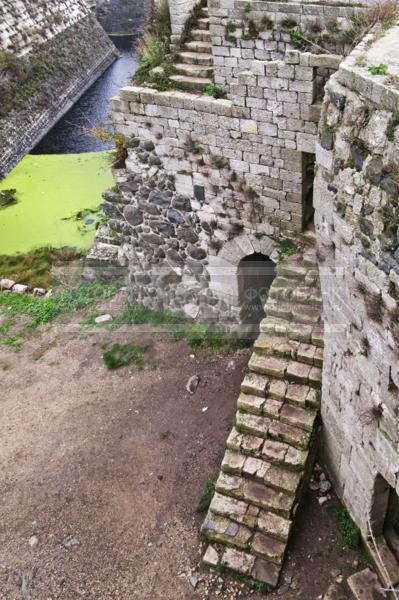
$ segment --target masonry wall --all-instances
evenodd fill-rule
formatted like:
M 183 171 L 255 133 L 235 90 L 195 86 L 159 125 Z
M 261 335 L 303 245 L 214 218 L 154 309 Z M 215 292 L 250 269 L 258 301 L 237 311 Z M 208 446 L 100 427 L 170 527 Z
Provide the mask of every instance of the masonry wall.
M 300 44 L 302 39 L 312 40 L 316 45 L 312 50 L 323 54 L 323 47 L 326 52 L 338 55 L 344 55 L 350 53 L 351 47 L 347 42 L 348 33 L 353 27 L 352 15 L 357 11 L 361 11 L 363 2 L 312 3 L 245 0 L 209 0 L 210 29 L 215 65 L 215 84 L 230 92 L 230 85 L 236 82 L 239 73 L 250 68 L 254 60 L 268 61 L 283 60 L 286 52 L 294 48 L 292 36 L 292 32 L 296 32 L 296 40 Z M 324 69 L 318 73 L 320 99 L 325 82 L 332 73 Z
M 56 35 L 62 32 L 89 14 L 89 7 L 85 0 L 57 0 L 53 2 L 38 2 L 34 0 L 3 0 L 0 6 L 0 49 L 16 53 L 20 56 L 31 51 L 34 45 L 42 44 L 49 41 Z
M 152 5 L 152 0 L 97 0 L 95 9 L 98 20 L 107 33 L 120 33 L 131 34 L 137 37 L 141 35 L 151 15 Z
M 369 519 L 376 535 L 380 533 L 385 518 L 389 487 L 399 493 L 399 422 L 398 418 L 399 384 L 399 237 L 399 130 L 395 125 L 399 107 L 399 92 L 392 79 L 399 68 L 395 58 L 399 26 L 375 41 L 371 35 L 343 62 L 339 70 L 327 84 L 316 151 L 317 171 L 315 186 L 316 230 L 318 239 L 325 321 L 325 340 L 322 409 L 326 458 L 338 492 L 366 536 Z M 368 68 L 383 63 L 388 67 L 388 75 L 371 75 Z
M 109 216 L 112 234 L 119 244 L 118 257 L 129 264 L 131 299 L 155 307 L 184 308 L 190 316 L 213 318 L 228 324 L 241 322 L 242 303 L 238 287 L 238 267 L 241 259 L 254 253 L 270 256 L 281 240 L 302 231 L 305 223 L 305 157 L 314 150 L 320 107 L 314 104 L 317 72 L 321 66 L 332 69 L 338 65 L 339 57 L 290 51 L 283 61 L 252 61 L 251 70 L 239 75 L 232 99 L 218 99 L 176 91 L 159 92 L 149 88 L 126 87 L 112 103 L 112 117 L 116 129 L 126 137 L 128 156 L 125 170 L 118 173 L 119 192 L 106 194 L 105 209 Z M 101 264 L 98 254 L 105 249 L 101 242 L 90 254 L 95 264 Z
M 171 22 L 172 35 L 178 37 L 182 34 L 184 27 L 186 21 L 195 5 L 199 3 L 197 0 L 169 0 L 169 6 L 170 10 Z
M 0 27 L 2 66 L 2 76 L 0 84 L 0 174 L 5 175 L 47 132 L 117 57 L 116 50 L 83 0 L 58 0 L 37 2 L 6 2 L 1 4 Z

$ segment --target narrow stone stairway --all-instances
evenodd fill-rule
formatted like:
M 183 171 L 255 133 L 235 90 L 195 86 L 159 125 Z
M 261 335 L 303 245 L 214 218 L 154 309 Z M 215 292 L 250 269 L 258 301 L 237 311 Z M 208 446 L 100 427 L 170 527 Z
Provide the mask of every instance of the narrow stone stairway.
M 229 436 L 220 474 L 215 485 L 216 491 L 201 530 L 206 542 L 203 562 L 212 567 L 221 567 L 274 588 L 278 583 L 290 534 L 298 505 L 312 467 L 314 431 L 319 409 L 323 354 L 322 302 L 320 291 L 316 256 L 313 248 L 308 248 L 303 254 L 290 257 L 277 267 L 277 275 L 272 285 L 265 308 L 266 316 L 260 326 L 260 334 L 254 345 L 254 352 L 249 363 L 249 371 L 242 384 L 234 426 Z
M 170 77 L 170 81 L 174 82 L 179 89 L 183 89 L 194 92 L 202 93 L 205 87 L 213 83 L 214 62 L 213 60 L 211 39 L 209 29 L 208 7 L 201 7 L 201 17 L 197 21 L 196 28 L 191 30 L 188 41 L 184 44 L 184 48 L 178 53 L 178 62 L 174 66 L 176 73 Z

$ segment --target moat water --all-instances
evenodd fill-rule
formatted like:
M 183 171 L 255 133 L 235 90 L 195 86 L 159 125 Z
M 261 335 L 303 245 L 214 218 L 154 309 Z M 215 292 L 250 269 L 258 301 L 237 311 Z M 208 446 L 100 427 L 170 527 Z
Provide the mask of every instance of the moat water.
M 109 101 L 124 85 L 128 84 L 139 62 L 132 48 L 133 38 L 113 36 L 113 40 L 121 55 L 46 136 L 32 152 L 24 158 L 0 184 L 0 189 L 13 188 L 17 190 L 17 203 L 0 212 L 0 256 L 27 252 L 33 248 L 47 246 L 72 246 L 85 250 L 89 248 L 94 238 L 95 228 L 88 221 L 75 219 L 74 215 L 87 209 L 95 211 L 101 201 L 101 193 L 113 183 L 109 160 L 105 151 L 110 149 L 106 144 L 88 134 L 88 130 L 106 123 L 110 109 Z
M 109 145 L 95 138 L 88 133 L 91 129 L 105 124 L 110 111 L 110 99 L 115 96 L 120 88 L 128 84 L 138 65 L 138 59 L 132 46 L 133 36 L 110 36 L 121 55 L 66 114 L 41 141 L 31 153 L 36 154 L 58 154 L 91 152 L 107 150 Z

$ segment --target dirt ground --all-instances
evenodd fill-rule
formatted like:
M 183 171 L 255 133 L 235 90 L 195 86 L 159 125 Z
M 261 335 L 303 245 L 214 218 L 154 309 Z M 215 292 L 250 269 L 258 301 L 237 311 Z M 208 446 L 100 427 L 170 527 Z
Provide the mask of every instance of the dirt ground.
M 71 324 L 66 317 L 29 334 L 18 355 L 0 347 L 0 600 L 112 599 L 127 600 L 166 600 L 262 598 L 238 583 L 225 580 L 198 568 L 200 546 L 198 532 L 202 517 L 194 511 L 205 483 L 217 473 L 235 411 L 238 392 L 249 357 L 249 349 L 227 356 L 191 351 L 183 340 L 175 344 L 164 335 L 146 334 L 134 327 L 113 332 L 103 329 L 81 330 L 82 313 Z M 310 490 L 297 524 L 279 594 L 268 596 L 313 600 L 321 597 L 331 582 L 354 571 L 360 556 L 345 549 L 332 519 Z M 105 341 L 127 341 L 146 339 L 150 347 L 143 371 L 128 367 L 110 373 L 103 364 L 102 349 Z M 197 391 L 192 397 L 185 389 L 188 378 L 195 373 L 202 377 Z M 120 297 L 102 307 L 112 312 L 116 311 Z

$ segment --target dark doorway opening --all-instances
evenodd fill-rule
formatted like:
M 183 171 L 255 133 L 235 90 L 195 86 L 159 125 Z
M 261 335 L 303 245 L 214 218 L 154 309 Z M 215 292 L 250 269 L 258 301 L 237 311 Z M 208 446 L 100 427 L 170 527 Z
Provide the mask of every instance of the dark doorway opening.
M 378 475 L 375 481 L 373 499 L 373 503 L 370 518 L 371 529 L 375 537 L 383 536 L 399 564 L 399 498 L 394 488 L 392 488 L 382 476 Z
M 241 260 L 238 269 L 238 280 L 239 300 L 241 309 L 240 316 L 241 322 L 249 326 L 251 330 L 258 331 L 260 321 L 264 316 L 264 305 L 266 301 L 269 289 L 275 277 L 275 263 L 268 257 L 260 253 L 255 253 L 246 257 Z
M 315 170 L 315 155 L 310 153 L 302 153 L 302 169 L 303 177 L 302 196 L 303 218 L 303 230 L 313 219 L 314 212 L 313 199 L 313 193 Z

